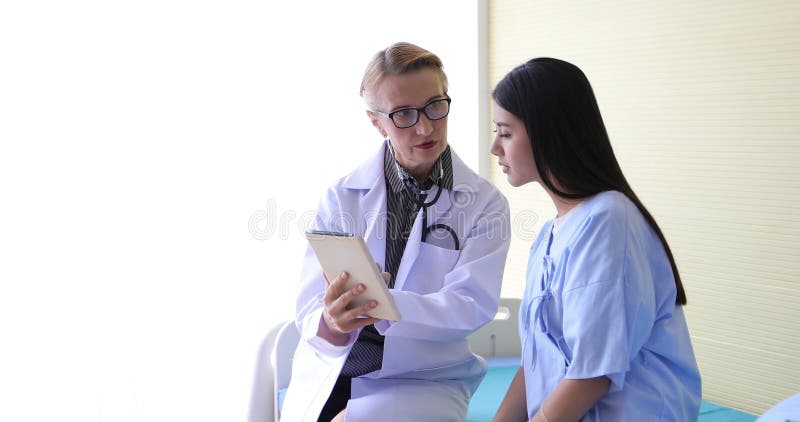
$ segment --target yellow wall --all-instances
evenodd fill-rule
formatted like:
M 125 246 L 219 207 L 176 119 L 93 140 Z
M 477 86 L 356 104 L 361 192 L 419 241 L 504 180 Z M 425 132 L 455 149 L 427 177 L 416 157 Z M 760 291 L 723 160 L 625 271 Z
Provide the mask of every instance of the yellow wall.
M 783 398 L 800 391 L 800 246 L 796 241 L 800 232 L 800 171 L 800 49 L 800 2 L 796 0 L 756 1 L 542 1 L 496 0 L 489 2 L 489 66 L 490 88 L 512 67 L 532 57 L 551 56 L 571 61 L 583 69 L 593 84 L 616 154 L 632 186 L 663 228 L 676 257 L 688 294 L 687 316 L 703 380 L 704 399 L 759 414 Z M 491 178 L 510 197 L 515 233 L 504 282 L 503 296 L 521 297 L 528 249 L 535 231 L 554 214 L 553 206 L 537 185 L 511 190 L 492 156 Z

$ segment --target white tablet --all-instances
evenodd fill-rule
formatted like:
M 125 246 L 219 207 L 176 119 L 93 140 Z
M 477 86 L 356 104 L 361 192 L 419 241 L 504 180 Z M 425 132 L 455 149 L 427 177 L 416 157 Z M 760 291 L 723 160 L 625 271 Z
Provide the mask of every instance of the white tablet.
M 359 283 L 366 285 L 365 291 L 351 302 L 351 306 L 358 306 L 369 300 L 375 300 L 378 306 L 366 314 L 371 317 L 388 320 L 399 321 L 401 316 L 388 289 L 384 280 L 362 237 L 354 234 L 336 232 L 316 231 L 308 231 L 306 236 L 318 259 L 328 280 L 333 280 L 340 274 L 345 271 L 350 275 L 343 292 L 353 288 Z

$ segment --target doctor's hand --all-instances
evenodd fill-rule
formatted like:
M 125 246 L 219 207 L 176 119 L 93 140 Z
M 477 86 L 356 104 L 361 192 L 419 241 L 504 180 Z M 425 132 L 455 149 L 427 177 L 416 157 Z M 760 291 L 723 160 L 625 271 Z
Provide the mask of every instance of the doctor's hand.
M 367 317 L 365 314 L 377 306 L 377 302 L 372 300 L 355 307 L 350 306 L 353 299 L 363 293 L 367 287 L 360 283 L 350 290 L 344 291 L 344 287 L 349 278 L 349 274 L 344 272 L 331 281 L 325 277 L 327 285 L 323 300 L 324 308 L 322 316 L 329 333 L 320 331 L 320 335 L 334 345 L 345 345 L 349 339 L 348 333 L 381 320 L 377 318 Z

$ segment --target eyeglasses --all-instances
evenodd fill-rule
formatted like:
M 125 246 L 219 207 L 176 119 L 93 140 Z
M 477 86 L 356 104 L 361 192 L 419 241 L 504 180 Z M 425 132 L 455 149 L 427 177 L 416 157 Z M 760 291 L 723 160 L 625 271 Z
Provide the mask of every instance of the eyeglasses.
M 434 100 L 419 108 L 405 108 L 388 113 L 377 111 L 372 111 L 382 116 L 390 118 L 397 128 L 408 128 L 417 124 L 421 111 L 428 119 L 433 121 L 442 119 L 448 115 L 450 107 L 451 98 L 450 97 Z

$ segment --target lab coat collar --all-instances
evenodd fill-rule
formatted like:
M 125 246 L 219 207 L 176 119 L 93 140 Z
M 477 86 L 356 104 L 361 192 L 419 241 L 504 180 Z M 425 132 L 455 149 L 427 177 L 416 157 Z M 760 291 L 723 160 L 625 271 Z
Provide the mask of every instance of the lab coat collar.
M 385 237 L 383 233 L 377 234 L 374 230 L 385 229 L 385 224 L 376 224 L 386 213 L 386 200 L 387 190 L 384 173 L 384 154 L 385 142 L 381 147 L 364 163 L 343 181 L 343 189 L 368 190 L 359 200 L 362 209 L 371 216 L 366 221 L 365 239 L 368 247 L 373 254 L 373 259 L 380 263 L 385 262 Z M 479 192 L 479 177 L 469 169 L 451 148 L 451 155 L 453 171 L 453 192 L 444 191 L 437 202 L 429 210 L 429 223 L 434 224 L 452 207 L 451 195 L 460 195 Z M 394 289 L 401 290 L 412 267 L 419 253 L 422 225 L 421 213 L 418 213 L 412 226 L 402 260 L 397 272 Z
M 360 190 L 367 189 L 371 189 L 385 182 L 384 181 L 383 161 L 385 145 L 384 141 L 378 150 L 366 161 L 359 166 L 354 172 L 347 176 L 343 184 L 343 188 Z M 477 175 L 469 169 L 451 147 L 451 154 L 453 173 L 453 191 L 458 192 L 478 192 L 479 179 Z

